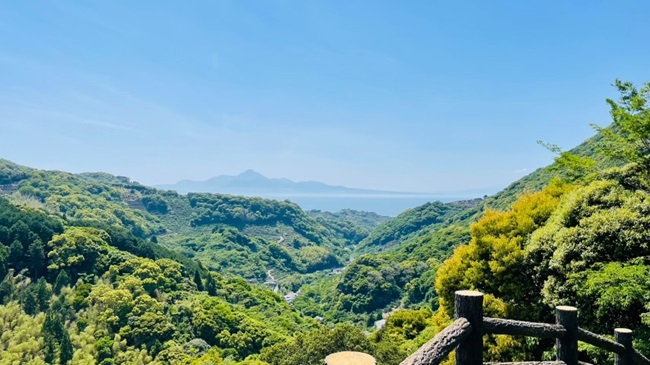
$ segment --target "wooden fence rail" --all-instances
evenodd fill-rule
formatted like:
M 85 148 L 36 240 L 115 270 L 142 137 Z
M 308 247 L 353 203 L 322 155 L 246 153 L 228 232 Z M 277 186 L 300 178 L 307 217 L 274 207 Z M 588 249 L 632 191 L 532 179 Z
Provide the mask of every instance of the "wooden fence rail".
M 404 362 L 413 365 L 437 365 L 468 336 L 472 329 L 468 320 L 464 318 L 460 318 L 440 332 L 430 341 L 425 344 L 408 358 Z
M 545 338 L 555 338 L 564 336 L 566 332 L 565 328 L 563 326 L 551 324 L 503 319 L 485 317 L 483 320 L 485 332 L 491 334 L 514 335 L 518 335 Z
M 624 328 L 614 329 L 614 341 L 578 327 L 577 321 L 578 311 L 576 307 L 562 306 L 556 307 L 556 323 L 552 324 L 483 317 L 483 293 L 465 290 L 455 292 L 455 321 L 405 360 L 399 365 L 439 365 L 451 351 L 456 350 L 456 365 L 592 365 L 578 361 L 578 340 L 614 353 L 616 365 L 650 365 L 650 360 L 632 347 L 632 331 Z M 514 363 L 483 363 L 483 334 L 520 335 L 534 337 L 556 339 L 556 353 L 557 361 L 530 361 Z

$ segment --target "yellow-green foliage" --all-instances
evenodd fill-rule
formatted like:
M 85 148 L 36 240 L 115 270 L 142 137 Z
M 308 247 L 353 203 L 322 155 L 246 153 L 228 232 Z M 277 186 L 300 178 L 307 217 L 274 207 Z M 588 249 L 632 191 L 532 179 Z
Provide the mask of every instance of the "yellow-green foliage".
M 117 275 L 132 282 L 134 284 L 123 284 L 125 285 L 141 285 L 148 293 L 152 293 L 156 290 L 169 291 L 176 289 L 182 278 L 182 266 L 177 262 L 167 259 L 161 259 L 154 261 L 149 259 L 137 258 L 131 258 L 122 263 L 118 266 L 111 267 L 110 272 L 113 275 Z M 136 284 L 134 278 L 140 281 Z
M 55 208 L 70 218 L 98 222 L 106 224 L 123 226 L 131 230 L 135 235 L 144 237 L 164 231 L 158 218 L 143 211 L 127 208 L 123 203 L 110 201 L 101 196 L 92 196 L 81 194 L 60 195 L 54 194 L 45 199 L 46 206 Z
M 42 313 L 34 317 L 27 315 L 21 308 L 17 302 L 11 302 L 5 306 L 0 306 L 0 365 L 20 365 L 24 364 L 35 365 L 45 365 L 42 354 L 43 338 L 41 332 L 41 328 L 45 315 Z
M 13 164 L 3 159 L 0 164 L 0 181 L 5 174 L 19 185 L 18 195 L 23 202 L 29 202 L 30 198 L 39 200 L 49 210 L 63 213 L 66 217 L 111 225 L 116 225 L 127 228 L 137 236 L 144 237 L 165 231 L 157 217 L 147 212 L 131 208 L 127 205 L 127 201 L 140 201 L 144 203 L 149 198 L 142 196 L 141 192 L 133 189 L 125 189 L 123 185 L 131 182 L 122 181 L 118 178 L 111 179 L 107 176 L 103 177 L 90 174 L 75 175 L 56 171 L 40 171 Z M 136 184 L 131 187 L 141 187 Z
M 565 199 L 546 227 L 540 230 L 533 235 L 527 254 L 543 264 L 536 269 L 539 280 L 547 279 L 544 283 L 544 295 L 549 304 L 556 304 L 564 297 L 563 284 L 566 274 L 588 269 L 599 263 L 617 261 L 626 261 L 634 257 L 650 254 L 650 195 L 648 191 L 626 189 L 616 181 L 609 180 L 595 182 L 586 187 L 575 192 Z
M 561 197 L 575 187 L 556 181 L 540 192 L 532 194 L 525 194 L 505 212 L 487 210 L 483 218 L 471 226 L 472 239 L 469 244 L 458 247 L 451 258 L 445 262 L 438 272 L 436 287 L 440 297 L 440 309 L 436 321 L 441 324 L 447 324 L 453 315 L 454 291 L 462 289 L 471 289 L 480 290 L 486 293 L 484 305 L 486 315 L 491 316 L 529 319 L 531 308 L 529 297 L 536 294 L 525 273 L 528 269 L 525 259 L 525 245 L 529 237 L 535 230 L 544 225 L 560 202 Z M 527 353 L 525 342 L 506 336 L 487 336 L 485 340 L 487 349 L 485 358 L 491 360 L 507 359 L 511 360 L 523 360 Z
M 272 365 L 293 365 L 316 364 L 322 363 L 325 357 L 330 354 L 341 351 L 356 351 L 374 354 L 374 346 L 363 333 L 359 328 L 348 324 L 339 325 L 332 329 L 324 327 L 314 331 L 297 335 L 294 339 L 265 349 L 262 352 L 260 359 Z
M 648 279 L 647 258 L 650 254 L 650 181 L 647 167 L 640 164 L 632 164 L 625 167 L 608 170 L 595 177 L 593 181 L 582 187 L 553 184 L 539 193 L 523 195 L 507 212 L 487 211 L 482 219 L 471 228 L 472 240 L 468 245 L 459 247 L 439 271 L 436 286 L 440 294 L 441 312 L 436 316 L 438 323 L 444 324 L 451 317 L 454 291 L 461 289 L 476 289 L 485 292 L 486 315 L 540 321 L 551 321 L 553 305 L 568 304 L 579 307 L 581 324 L 594 331 L 607 333 L 617 326 L 636 329 L 637 345 L 642 349 L 650 349 L 648 338 L 650 331 L 647 311 L 650 307 L 650 283 Z M 488 359 L 517 359 L 525 355 L 541 354 L 543 347 L 516 339 L 496 336 L 486 338 Z M 599 361 L 608 359 L 585 347 L 585 356 L 596 356 Z
M 301 247 L 297 252 L 297 257 L 305 267 L 307 272 L 311 272 L 315 270 L 320 270 L 330 268 L 335 266 L 339 263 L 336 257 L 328 250 L 322 247 L 316 246 Z
M 450 317 L 453 313 L 453 301 L 454 291 L 461 289 L 479 289 L 507 300 L 509 305 L 498 311 L 502 315 L 507 315 L 510 306 L 525 298 L 529 293 L 525 282 L 527 278 L 522 275 L 524 252 L 524 244 L 531 233 L 544 224 L 559 203 L 561 196 L 574 188 L 556 181 L 541 192 L 523 195 L 507 212 L 501 212 L 488 210 L 482 219 L 471 227 L 472 238 L 469 244 L 458 247 L 451 258 L 445 262 L 438 272 L 436 287 L 440 297 L 441 308 Z
M 64 269 L 73 271 L 86 270 L 91 271 L 99 259 L 109 251 L 108 241 L 111 239 L 105 231 L 93 228 L 79 227 L 69 227 L 64 233 L 54 236 L 48 244 L 49 252 L 48 256 L 50 261 L 49 270 L 56 271 Z
M 223 363 L 223 361 L 219 354 L 219 352 L 215 349 L 211 349 L 205 354 L 198 358 L 191 361 L 189 365 L 219 365 Z M 239 364 L 246 364 L 255 365 L 255 361 L 245 361 Z
M 13 302 L 0 306 L 0 364 L 60 364 L 65 356 L 73 364 L 118 365 L 125 364 L 221 364 L 224 357 L 231 363 L 259 353 L 264 348 L 286 339 L 289 335 L 315 326 L 315 321 L 304 319 L 277 295 L 267 289 L 254 287 L 242 279 L 229 279 L 217 274 L 202 273 L 203 278 L 211 274 L 213 295 L 197 291 L 191 275 L 182 264 L 167 258 L 155 260 L 135 256 L 108 245 L 113 240 L 105 230 L 87 227 L 68 227 L 63 233 L 56 235 L 48 242 L 50 270 L 55 273 L 65 270 L 71 273 L 76 283 L 72 287 L 62 284 L 55 297 L 43 278 L 32 284 L 23 274 L 12 272 L 0 284 L 0 300 L 20 299 L 20 304 Z M 200 353 L 187 345 L 193 341 L 206 344 Z M 22 307 L 29 308 L 35 315 L 26 315 Z M 264 364 L 252 357 L 247 363 Z M 49 322 L 43 320 L 46 311 Z

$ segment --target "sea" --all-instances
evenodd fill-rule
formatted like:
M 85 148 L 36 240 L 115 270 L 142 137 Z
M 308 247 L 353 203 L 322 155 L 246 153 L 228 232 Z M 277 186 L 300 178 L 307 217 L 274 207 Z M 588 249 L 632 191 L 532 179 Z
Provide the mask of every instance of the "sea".
M 262 197 L 279 200 L 288 200 L 297 204 L 304 210 L 318 210 L 336 212 L 345 209 L 350 209 L 370 212 L 374 212 L 380 215 L 394 217 L 406 210 L 412 208 L 431 202 L 440 201 L 445 203 L 454 201 L 478 198 L 481 196 L 459 195 L 448 195 L 438 194 L 434 195 L 418 194 L 353 194 L 327 195 L 262 195 Z

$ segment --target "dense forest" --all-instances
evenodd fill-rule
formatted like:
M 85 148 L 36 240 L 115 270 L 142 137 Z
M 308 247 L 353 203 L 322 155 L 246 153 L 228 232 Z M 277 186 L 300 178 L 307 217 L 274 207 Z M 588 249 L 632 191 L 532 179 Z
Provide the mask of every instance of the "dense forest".
M 635 329 L 635 344 L 644 354 L 650 354 L 650 144 L 650 83 L 638 88 L 629 83 L 617 82 L 620 100 L 609 100 L 613 125 L 597 129 L 597 135 L 569 152 L 544 143 L 557 157 L 553 165 L 538 170 L 491 197 L 452 203 L 433 202 L 406 211 L 392 219 L 371 213 L 346 210 L 339 212 L 304 211 L 291 202 L 217 194 L 181 194 L 153 189 L 123 177 L 100 173 L 73 174 L 57 171 L 40 171 L 0 159 L 0 364 L 235 364 L 266 365 L 320 364 L 328 353 L 352 349 L 373 354 L 381 365 L 396 365 L 452 321 L 454 290 L 477 289 L 486 293 L 486 311 L 489 316 L 552 322 L 553 305 L 570 303 L 580 309 L 580 326 L 608 335 L 616 326 Z M 486 336 L 486 361 L 509 361 L 552 358 L 552 343 L 508 336 Z M 580 347 L 581 360 L 611 364 L 612 358 L 591 346 Z M 292 291 L 291 300 L 282 297 Z

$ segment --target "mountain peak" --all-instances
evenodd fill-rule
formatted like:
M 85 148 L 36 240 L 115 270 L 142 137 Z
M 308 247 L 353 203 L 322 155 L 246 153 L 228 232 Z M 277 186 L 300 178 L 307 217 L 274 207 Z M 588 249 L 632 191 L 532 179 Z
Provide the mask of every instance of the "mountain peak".
M 238 178 L 251 179 L 266 179 L 266 177 L 259 173 L 251 169 L 248 169 L 237 176 Z
M 224 194 L 256 196 L 271 196 L 276 199 L 282 197 L 293 197 L 301 195 L 308 196 L 328 196 L 346 194 L 410 194 L 396 192 L 351 188 L 330 185 L 315 181 L 305 181 L 297 182 L 284 178 L 268 178 L 251 168 L 237 175 L 220 175 L 204 181 L 195 181 L 185 180 L 173 185 L 158 185 L 163 189 L 175 190 L 180 193 L 199 192 L 219 193 Z

